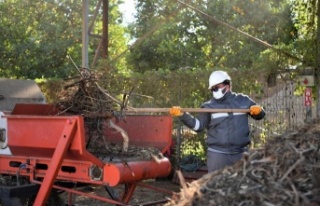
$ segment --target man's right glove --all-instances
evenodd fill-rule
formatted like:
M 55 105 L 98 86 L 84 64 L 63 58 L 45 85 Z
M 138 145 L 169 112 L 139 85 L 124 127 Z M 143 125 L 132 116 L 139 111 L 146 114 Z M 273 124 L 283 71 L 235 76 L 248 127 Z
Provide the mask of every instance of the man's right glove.
M 178 117 L 178 116 L 182 116 L 184 114 L 181 112 L 181 108 L 178 106 L 172 106 L 174 107 L 170 108 L 169 112 L 171 116 Z
M 259 115 L 261 113 L 262 109 L 262 107 L 258 105 L 254 105 L 250 107 L 250 115 L 254 115 L 252 116 Z

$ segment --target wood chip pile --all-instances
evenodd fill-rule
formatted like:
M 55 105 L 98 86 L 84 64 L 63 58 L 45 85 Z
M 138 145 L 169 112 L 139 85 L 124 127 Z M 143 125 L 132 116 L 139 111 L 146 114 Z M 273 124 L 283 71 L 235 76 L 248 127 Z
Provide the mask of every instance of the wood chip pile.
M 194 206 L 199 205 L 203 206 L 216 205 L 236 205 L 249 206 L 264 205 L 268 206 L 281 205 L 281 206 L 292 205 L 298 206 L 303 205 L 320 205 L 320 154 L 319 150 L 320 146 L 320 124 L 318 120 L 313 123 L 305 126 L 294 132 L 287 133 L 279 137 L 275 137 L 267 143 L 263 149 L 253 150 L 246 154 L 242 160 L 235 165 L 216 172 L 210 173 L 195 181 L 187 185 L 180 177 L 182 187 L 181 192 L 174 196 L 166 206 Z

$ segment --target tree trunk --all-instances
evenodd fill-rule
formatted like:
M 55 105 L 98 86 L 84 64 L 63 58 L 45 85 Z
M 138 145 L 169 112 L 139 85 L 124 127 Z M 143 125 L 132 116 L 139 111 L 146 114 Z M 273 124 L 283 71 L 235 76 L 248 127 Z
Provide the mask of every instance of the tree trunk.
M 316 61 L 315 70 L 316 88 L 317 92 L 316 101 L 316 115 L 318 119 L 320 116 L 320 83 L 319 85 L 320 79 L 320 20 L 320 5 L 319 0 L 317 2 L 317 20 L 318 18 L 317 25 L 317 29 L 316 46 L 317 46 L 316 51 Z
M 103 29 L 102 46 L 102 58 L 107 59 L 108 57 L 108 39 L 109 39 L 108 34 L 108 19 L 109 11 L 108 13 L 109 2 L 108 0 L 104 0 L 103 3 L 103 15 L 102 19 L 103 23 Z

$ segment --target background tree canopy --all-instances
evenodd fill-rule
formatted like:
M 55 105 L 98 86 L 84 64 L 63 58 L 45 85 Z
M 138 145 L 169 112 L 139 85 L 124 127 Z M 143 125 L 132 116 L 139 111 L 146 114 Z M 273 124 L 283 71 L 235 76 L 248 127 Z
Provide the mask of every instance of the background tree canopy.
M 315 66 L 316 48 L 315 44 L 317 28 L 317 1 L 287 0 L 274 0 L 270 1 L 258 0 L 233 0 L 213 1 L 197 0 L 184 2 L 179 0 L 138 0 L 136 6 L 136 21 L 130 25 L 123 25 L 121 16 L 118 7 L 123 1 L 115 0 L 109 0 L 109 36 L 108 59 L 100 59 L 97 65 L 89 69 L 98 70 L 106 75 L 102 81 L 112 90 L 121 92 L 128 91 L 134 81 L 136 89 L 146 87 L 147 95 L 161 93 L 153 85 L 160 84 L 159 88 L 166 85 L 161 79 L 169 78 L 183 79 L 182 75 L 189 77 L 186 87 L 190 95 L 186 101 L 194 106 L 194 98 L 204 99 L 208 97 L 206 92 L 201 90 L 206 87 L 208 76 L 212 70 L 217 68 L 237 73 L 237 78 L 242 80 L 240 85 L 233 84 L 238 90 L 247 93 L 253 90 L 257 93 L 262 92 L 257 79 L 266 78 L 270 74 L 286 69 L 291 65 L 304 64 Z M 4 77 L 36 79 L 62 79 L 76 74 L 77 70 L 67 56 L 71 56 L 78 65 L 81 61 L 82 3 L 74 0 L 26 1 L 7 0 L 0 2 L 0 13 L 1 17 L 0 26 L 0 52 L 2 59 L 0 63 L 0 75 Z M 95 12 L 98 11 L 97 19 L 101 20 L 101 6 L 97 10 L 98 0 L 90 0 L 89 20 L 92 24 L 89 49 L 89 59 L 93 60 L 101 39 L 96 37 L 102 34 L 102 21 L 93 21 Z M 146 78 L 152 79 L 151 86 L 147 82 Z M 133 43 L 128 43 L 131 38 Z
M 71 56 L 77 64 L 81 64 L 82 30 L 82 2 L 74 0 L 55 0 L 45 1 L 41 0 L 25 1 L 8 0 L 6 1 L 0 1 L 0 28 L 1 32 L 0 37 L 0 52 L 2 59 L 0 63 L 0 75 L 3 77 L 26 78 L 34 79 L 37 78 L 62 78 L 77 72 L 72 63 L 67 57 L 67 55 Z M 120 25 L 121 21 L 121 16 L 118 10 L 118 1 L 109 1 L 110 16 L 109 20 L 110 32 L 110 51 L 111 57 L 121 52 L 125 47 L 126 41 L 124 35 L 125 28 Z M 90 44 L 90 56 L 93 57 L 100 39 L 92 37 Z M 95 7 L 97 4 L 98 0 L 92 0 L 90 3 L 90 19 L 92 19 Z M 92 32 L 100 34 L 102 26 L 99 22 L 93 25 Z
M 292 14 L 290 10 L 291 5 L 286 0 L 266 1 L 230 1 L 226 0 L 222 1 L 192 1 L 191 7 L 187 7 L 177 1 L 161 0 L 139 1 L 137 7 L 138 11 L 136 24 L 132 25 L 132 35 L 138 38 L 144 38 L 144 34 L 156 28 L 152 35 L 144 40 L 144 42 L 132 49 L 129 58 L 129 64 L 132 70 L 143 72 L 152 69 L 165 69 L 174 70 L 184 67 L 191 67 L 201 69 L 210 69 L 216 66 L 230 68 L 252 68 L 257 61 L 262 58 L 261 53 L 268 49 L 266 46 L 253 41 L 242 34 L 210 19 L 212 17 L 241 31 L 247 33 L 276 47 L 282 45 L 288 45 L 293 42 L 296 37 L 296 29 L 290 17 Z M 200 11 L 208 15 L 203 15 Z M 157 27 L 159 23 L 162 27 Z M 294 52 L 289 49 L 289 53 Z
M 127 26 L 122 25 L 121 17 L 117 6 L 123 1 L 113 0 L 109 2 L 109 59 L 102 61 L 101 66 L 93 69 L 99 69 L 111 66 L 115 72 L 142 72 L 159 69 L 173 71 L 182 68 L 188 68 L 210 70 L 215 67 L 244 69 L 249 68 L 257 70 L 271 69 L 269 64 L 273 62 L 272 69 L 278 69 L 279 65 L 291 65 L 299 63 L 294 59 L 282 55 L 281 50 L 298 56 L 311 66 L 315 64 L 316 15 L 316 1 L 288 0 L 279 0 L 265 1 L 261 0 L 213 1 L 196 0 L 187 2 L 187 6 L 179 0 L 138 0 L 136 7 L 137 11 L 136 22 Z M 81 49 L 82 5 L 81 1 L 68 0 L 36 1 L 22 1 L 9 0 L 0 2 L 1 28 L 0 41 L 0 51 L 2 59 L 0 63 L 0 76 L 20 78 L 60 78 L 73 74 L 75 71 L 70 61 L 66 56 L 70 55 L 78 64 L 81 59 Z M 100 40 L 94 37 L 90 37 L 90 59 L 92 60 Z M 273 50 L 260 43 L 256 42 L 237 31 L 246 33 L 268 43 L 279 50 Z M 98 0 L 90 0 L 90 18 L 92 21 Z M 95 22 L 92 32 L 101 35 L 102 23 Z M 127 45 L 128 37 L 137 40 L 135 44 Z M 236 29 L 233 30 L 218 22 L 220 21 Z M 122 52 L 126 54 L 125 58 L 117 58 Z M 97 19 L 101 18 L 101 9 Z

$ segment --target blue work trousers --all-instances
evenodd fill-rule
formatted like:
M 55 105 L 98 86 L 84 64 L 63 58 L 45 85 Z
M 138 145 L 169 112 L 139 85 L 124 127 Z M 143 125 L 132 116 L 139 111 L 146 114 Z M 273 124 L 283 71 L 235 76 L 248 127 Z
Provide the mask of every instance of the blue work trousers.
M 212 172 L 217 170 L 222 169 L 227 166 L 233 165 L 234 164 L 242 158 L 243 154 L 244 153 L 232 154 L 228 154 L 220 153 L 209 151 L 207 151 L 207 162 L 208 172 Z

